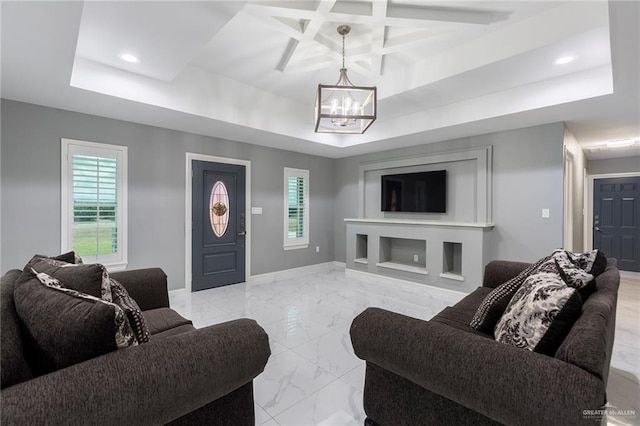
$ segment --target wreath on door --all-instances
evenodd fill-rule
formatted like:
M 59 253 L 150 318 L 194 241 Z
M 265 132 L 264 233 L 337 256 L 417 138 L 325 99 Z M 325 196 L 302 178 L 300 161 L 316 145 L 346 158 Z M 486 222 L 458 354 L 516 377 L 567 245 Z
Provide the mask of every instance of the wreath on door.
M 213 212 L 216 216 L 224 216 L 227 211 L 227 207 L 224 203 L 220 202 L 216 202 L 213 206 L 212 208 Z

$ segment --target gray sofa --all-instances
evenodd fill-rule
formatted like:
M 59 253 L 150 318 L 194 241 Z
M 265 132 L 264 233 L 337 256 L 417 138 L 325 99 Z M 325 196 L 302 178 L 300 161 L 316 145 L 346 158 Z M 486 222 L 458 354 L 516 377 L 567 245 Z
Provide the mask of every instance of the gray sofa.
M 483 285 L 454 306 L 446 308 L 428 322 L 376 308 L 369 308 L 354 319 L 351 329 L 351 338 L 356 355 L 366 361 L 364 404 L 368 425 L 555 425 L 594 424 L 594 420 L 584 416 L 584 410 L 596 410 L 606 403 L 606 387 L 614 337 L 617 296 L 620 278 L 615 259 L 608 259 L 607 268 L 596 280 L 597 289 L 584 303 L 582 313 L 553 357 L 497 342 L 490 336 L 472 331 L 469 324 L 477 308 L 491 289 L 512 278 L 527 267 L 526 263 L 495 261 L 486 266 Z
M 253 378 L 263 371 L 270 353 L 268 338 L 263 329 L 253 320 L 241 319 L 198 329 L 169 307 L 166 276 L 160 268 L 111 273 L 139 304 L 151 333 L 150 342 L 112 352 L 39 377 L 33 377 L 23 357 L 23 337 L 13 300 L 14 283 L 21 274 L 20 270 L 11 270 L 2 277 L 0 286 L 2 379 L 0 424 L 5 425 L 83 424 L 118 425 L 132 424 L 141 425 L 179 424 L 190 425 L 254 425 Z

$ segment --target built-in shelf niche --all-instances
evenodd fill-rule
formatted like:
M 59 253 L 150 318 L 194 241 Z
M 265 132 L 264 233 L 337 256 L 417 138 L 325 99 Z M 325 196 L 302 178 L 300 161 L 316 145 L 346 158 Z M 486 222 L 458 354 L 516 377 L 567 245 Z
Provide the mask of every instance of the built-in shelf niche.
M 426 240 L 388 237 L 380 237 L 379 242 L 380 253 L 379 254 L 379 261 L 376 266 L 383 268 L 409 272 L 416 274 L 427 275 L 426 262 Z
M 356 234 L 356 255 L 353 263 L 364 265 L 368 265 L 368 235 L 364 234 Z
M 365 272 L 463 292 L 471 292 L 481 285 L 484 266 L 488 262 L 486 246 L 488 233 L 494 228 L 494 223 L 469 223 L 399 219 L 347 218 L 346 223 L 346 268 L 358 272 Z M 418 262 L 412 261 L 415 254 L 418 258 Z
M 440 273 L 440 277 L 459 281 L 464 281 L 464 277 L 462 274 L 462 243 L 456 242 L 451 242 L 443 241 L 443 258 L 442 273 Z

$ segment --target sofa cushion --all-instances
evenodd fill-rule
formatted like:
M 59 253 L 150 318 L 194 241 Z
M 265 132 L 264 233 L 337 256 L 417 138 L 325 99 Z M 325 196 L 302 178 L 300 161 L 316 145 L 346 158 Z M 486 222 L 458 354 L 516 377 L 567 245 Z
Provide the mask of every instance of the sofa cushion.
M 42 375 L 101 355 L 130 345 L 137 344 L 124 312 L 115 304 L 64 287 L 53 277 L 30 268 L 22 272 L 15 285 L 14 296 L 16 311 L 23 325 L 26 358 L 34 375 Z
M 152 337 L 167 330 L 184 325 L 192 325 L 192 321 L 186 319 L 170 308 L 159 308 L 155 309 L 144 311 L 142 311 Z
M 510 301 L 516 292 L 530 275 L 538 272 L 551 271 L 555 273 L 558 271 L 552 256 L 546 256 L 528 267 L 516 276 L 493 289 L 484 299 L 480 304 L 470 322 L 471 328 L 477 331 L 488 334 L 492 333 L 496 324 L 502 315 Z
M 37 271 L 44 273 L 60 281 L 64 287 L 108 301 L 112 301 L 109 276 L 107 271 L 103 265 L 99 264 L 73 264 L 50 258 L 45 258 L 35 255 L 24 268 L 27 270 L 32 267 Z
M 469 324 L 476 311 L 477 307 L 492 289 L 487 287 L 479 287 L 453 306 L 448 306 L 433 317 L 430 321 L 438 322 L 458 329 L 463 331 L 476 333 L 485 336 L 493 338 L 493 334 L 489 335 L 469 328 Z
M 461 311 L 455 307 L 446 307 L 435 316 L 430 321 L 439 323 L 469 333 L 481 335 L 481 336 L 493 339 L 493 335 L 480 332 L 469 327 L 469 320 L 470 316 Z
M 10 270 L 1 278 L 0 291 L 0 362 L 1 382 L 0 389 L 17 384 L 30 379 L 33 377 L 30 369 L 24 356 L 23 345 L 18 318 L 16 314 L 13 295 L 15 282 L 21 274 L 21 270 Z
M 145 343 L 149 341 L 150 337 L 150 332 L 140 308 L 134 299 L 130 297 L 126 289 L 116 280 L 110 278 L 112 298 L 114 304 L 118 305 L 126 315 L 138 343 Z
M 550 273 L 537 273 L 527 278 L 521 288 L 516 292 L 495 328 L 495 339 L 500 342 L 532 351 L 553 356 L 560 345 L 581 313 L 582 309 L 582 300 L 576 289 L 566 286 L 558 274 Z

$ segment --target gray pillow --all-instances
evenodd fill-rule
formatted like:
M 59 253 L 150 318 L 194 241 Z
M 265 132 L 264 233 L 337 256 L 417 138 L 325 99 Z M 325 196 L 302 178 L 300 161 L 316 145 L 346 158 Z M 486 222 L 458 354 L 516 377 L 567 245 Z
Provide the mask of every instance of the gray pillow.
M 54 278 L 45 273 L 41 273 L 32 268 L 26 268 L 16 283 L 14 293 L 16 312 L 22 324 L 25 348 L 25 356 L 34 376 L 42 375 L 107 353 L 122 348 L 137 344 L 125 314 L 117 305 L 86 294 L 65 288 Z
M 32 258 L 24 269 L 27 270 L 33 267 L 36 271 L 45 273 L 61 282 L 64 287 L 102 299 L 106 301 L 112 301 L 109 276 L 105 267 L 100 264 L 74 264 L 37 255 Z
M 64 253 L 54 257 L 49 257 L 52 259 L 58 260 L 69 263 L 73 264 L 78 263 L 82 263 L 80 262 L 76 262 L 76 255 L 74 251 L 69 251 L 71 252 Z

